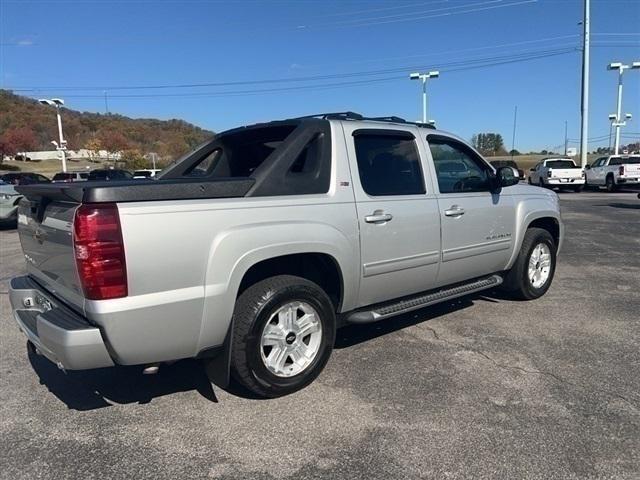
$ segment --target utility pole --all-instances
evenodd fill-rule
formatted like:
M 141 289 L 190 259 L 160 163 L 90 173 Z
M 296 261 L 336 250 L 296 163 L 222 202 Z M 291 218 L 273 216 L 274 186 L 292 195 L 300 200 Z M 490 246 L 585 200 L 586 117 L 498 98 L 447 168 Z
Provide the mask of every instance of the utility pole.
M 567 122 L 565 119 L 565 127 L 564 146 L 564 155 L 567 156 L 568 148 L 568 141 L 567 126 Z
M 590 39 L 590 0 L 584 0 L 583 36 L 582 80 L 581 105 L 581 138 L 580 151 L 581 165 L 583 169 L 586 167 L 587 161 L 588 137 L 589 92 L 589 61 Z
M 63 136 L 60 108 L 64 104 L 64 100 L 57 98 L 51 99 L 40 99 L 39 102 L 44 105 L 55 106 L 56 110 L 58 131 L 59 137 L 59 142 L 51 142 L 56 146 L 56 150 L 60 151 L 61 155 L 62 164 L 62 168 L 63 172 L 67 172 L 66 165 L 66 141 Z
M 513 153 L 515 149 L 516 126 L 517 124 L 517 106 L 516 104 L 514 111 L 513 129 L 512 138 L 512 142 L 511 157 L 512 161 L 513 159 L 514 154 Z
M 426 83 L 429 78 L 435 78 L 439 77 L 439 71 L 431 71 L 427 73 L 411 73 L 409 77 L 413 80 L 422 80 L 422 123 L 426 124 L 428 123 L 427 108 L 427 102 Z
M 618 80 L 617 103 L 615 123 L 612 124 L 615 126 L 614 155 L 618 155 L 620 143 L 620 131 L 621 127 L 626 125 L 626 121 L 622 117 L 622 104 L 623 82 L 623 74 L 626 69 L 640 69 L 640 61 L 638 62 L 634 62 L 630 65 L 626 65 L 619 62 L 610 63 L 607 68 L 610 70 L 618 70 Z M 630 118 L 630 114 L 626 114 L 626 118 Z
M 106 115 L 110 114 L 109 113 L 108 102 L 107 92 L 105 89 L 104 93 L 105 111 Z

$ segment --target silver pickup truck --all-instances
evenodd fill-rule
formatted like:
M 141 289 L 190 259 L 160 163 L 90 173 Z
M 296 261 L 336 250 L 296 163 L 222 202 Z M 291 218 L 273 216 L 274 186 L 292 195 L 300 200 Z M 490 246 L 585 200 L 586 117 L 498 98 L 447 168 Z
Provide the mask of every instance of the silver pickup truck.
M 225 385 L 231 376 L 259 396 L 280 396 L 304 387 L 319 375 L 333 350 L 336 328 L 346 324 L 374 322 L 460 296 L 499 286 L 520 299 L 536 299 L 550 288 L 564 232 L 556 193 L 518 183 L 511 168 L 494 169 L 471 146 L 453 135 L 394 117 L 370 119 L 348 112 L 259 124 L 225 131 L 163 171 L 154 181 L 87 182 L 16 187 L 24 196 L 17 217 L 28 275 L 11 280 L 10 298 L 17 323 L 29 340 L 28 346 L 65 369 L 88 369 L 118 365 L 141 365 L 150 370 L 161 363 L 186 358 L 202 359 L 213 382 Z

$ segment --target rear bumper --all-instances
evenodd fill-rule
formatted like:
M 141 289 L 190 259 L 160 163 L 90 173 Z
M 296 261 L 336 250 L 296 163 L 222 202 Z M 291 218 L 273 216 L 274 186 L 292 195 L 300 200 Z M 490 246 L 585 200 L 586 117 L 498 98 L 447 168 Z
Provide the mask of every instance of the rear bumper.
M 114 363 L 107 349 L 100 330 L 85 319 L 65 306 L 59 304 L 28 276 L 12 278 L 9 291 L 10 300 L 17 324 L 30 341 L 34 344 L 38 351 L 61 368 L 71 370 L 80 370 L 113 366 Z
M 622 176 L 618 177 L 617 182 L 621 184 L 640 184 L 640 176 L 636 177 L 631 177 Z
M 544 182 L 550 185 L 559 185 L 557 186 L 566 185 L 584 185 L 586 179 L 582 178 L 578 179 L 570 178 L 547 178 Z

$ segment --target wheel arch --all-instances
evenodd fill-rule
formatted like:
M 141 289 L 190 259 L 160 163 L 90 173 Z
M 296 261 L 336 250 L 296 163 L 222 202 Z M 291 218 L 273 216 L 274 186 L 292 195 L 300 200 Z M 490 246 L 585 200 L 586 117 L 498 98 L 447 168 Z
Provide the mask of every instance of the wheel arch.
M 517 209 L 516 221 L 518 225 L 514 241 L 514 248 L 505 270 L 509 270 L 514 264 L 522 247 L 526 231 L 530 228 L 542 228 L 548 231 L 553 237 L 557 247 L 558 253 L 563 243 L 564 232 L 564 228 L 557 205 L 548 198 L 543 199 L 539 198 L 535 199 L 529 199 L 525 202 L 521 202 Z

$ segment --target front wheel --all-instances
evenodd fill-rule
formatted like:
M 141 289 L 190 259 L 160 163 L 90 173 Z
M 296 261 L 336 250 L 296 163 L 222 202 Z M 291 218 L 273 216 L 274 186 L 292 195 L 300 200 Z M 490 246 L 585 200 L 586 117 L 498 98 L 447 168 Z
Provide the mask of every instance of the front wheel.
M 233 331 L 231 357 L 232 374 L 237 381 L 257 395 L 267 397 L 277 397 L 297 391 L 312 382 L 320 373 L 326 364 L 332 351 L 335 338 L 335 312 L 332 302 L 323 290 L 316 284 L 303 278 L 289 275 L 280 275 L 261 281 L 250 287 L 238 298 L 233 316 Z
M 545 294 L 551 284 L 555 272 L 556 262 L 556 251 L 557 247 L 553 238 L 547 230 L 536 228 L 531 228 L 526 231 L 520 252 L 513 266 L 505 275 L 503 289 L 519 299 L 530 300 L 538 298 Z

